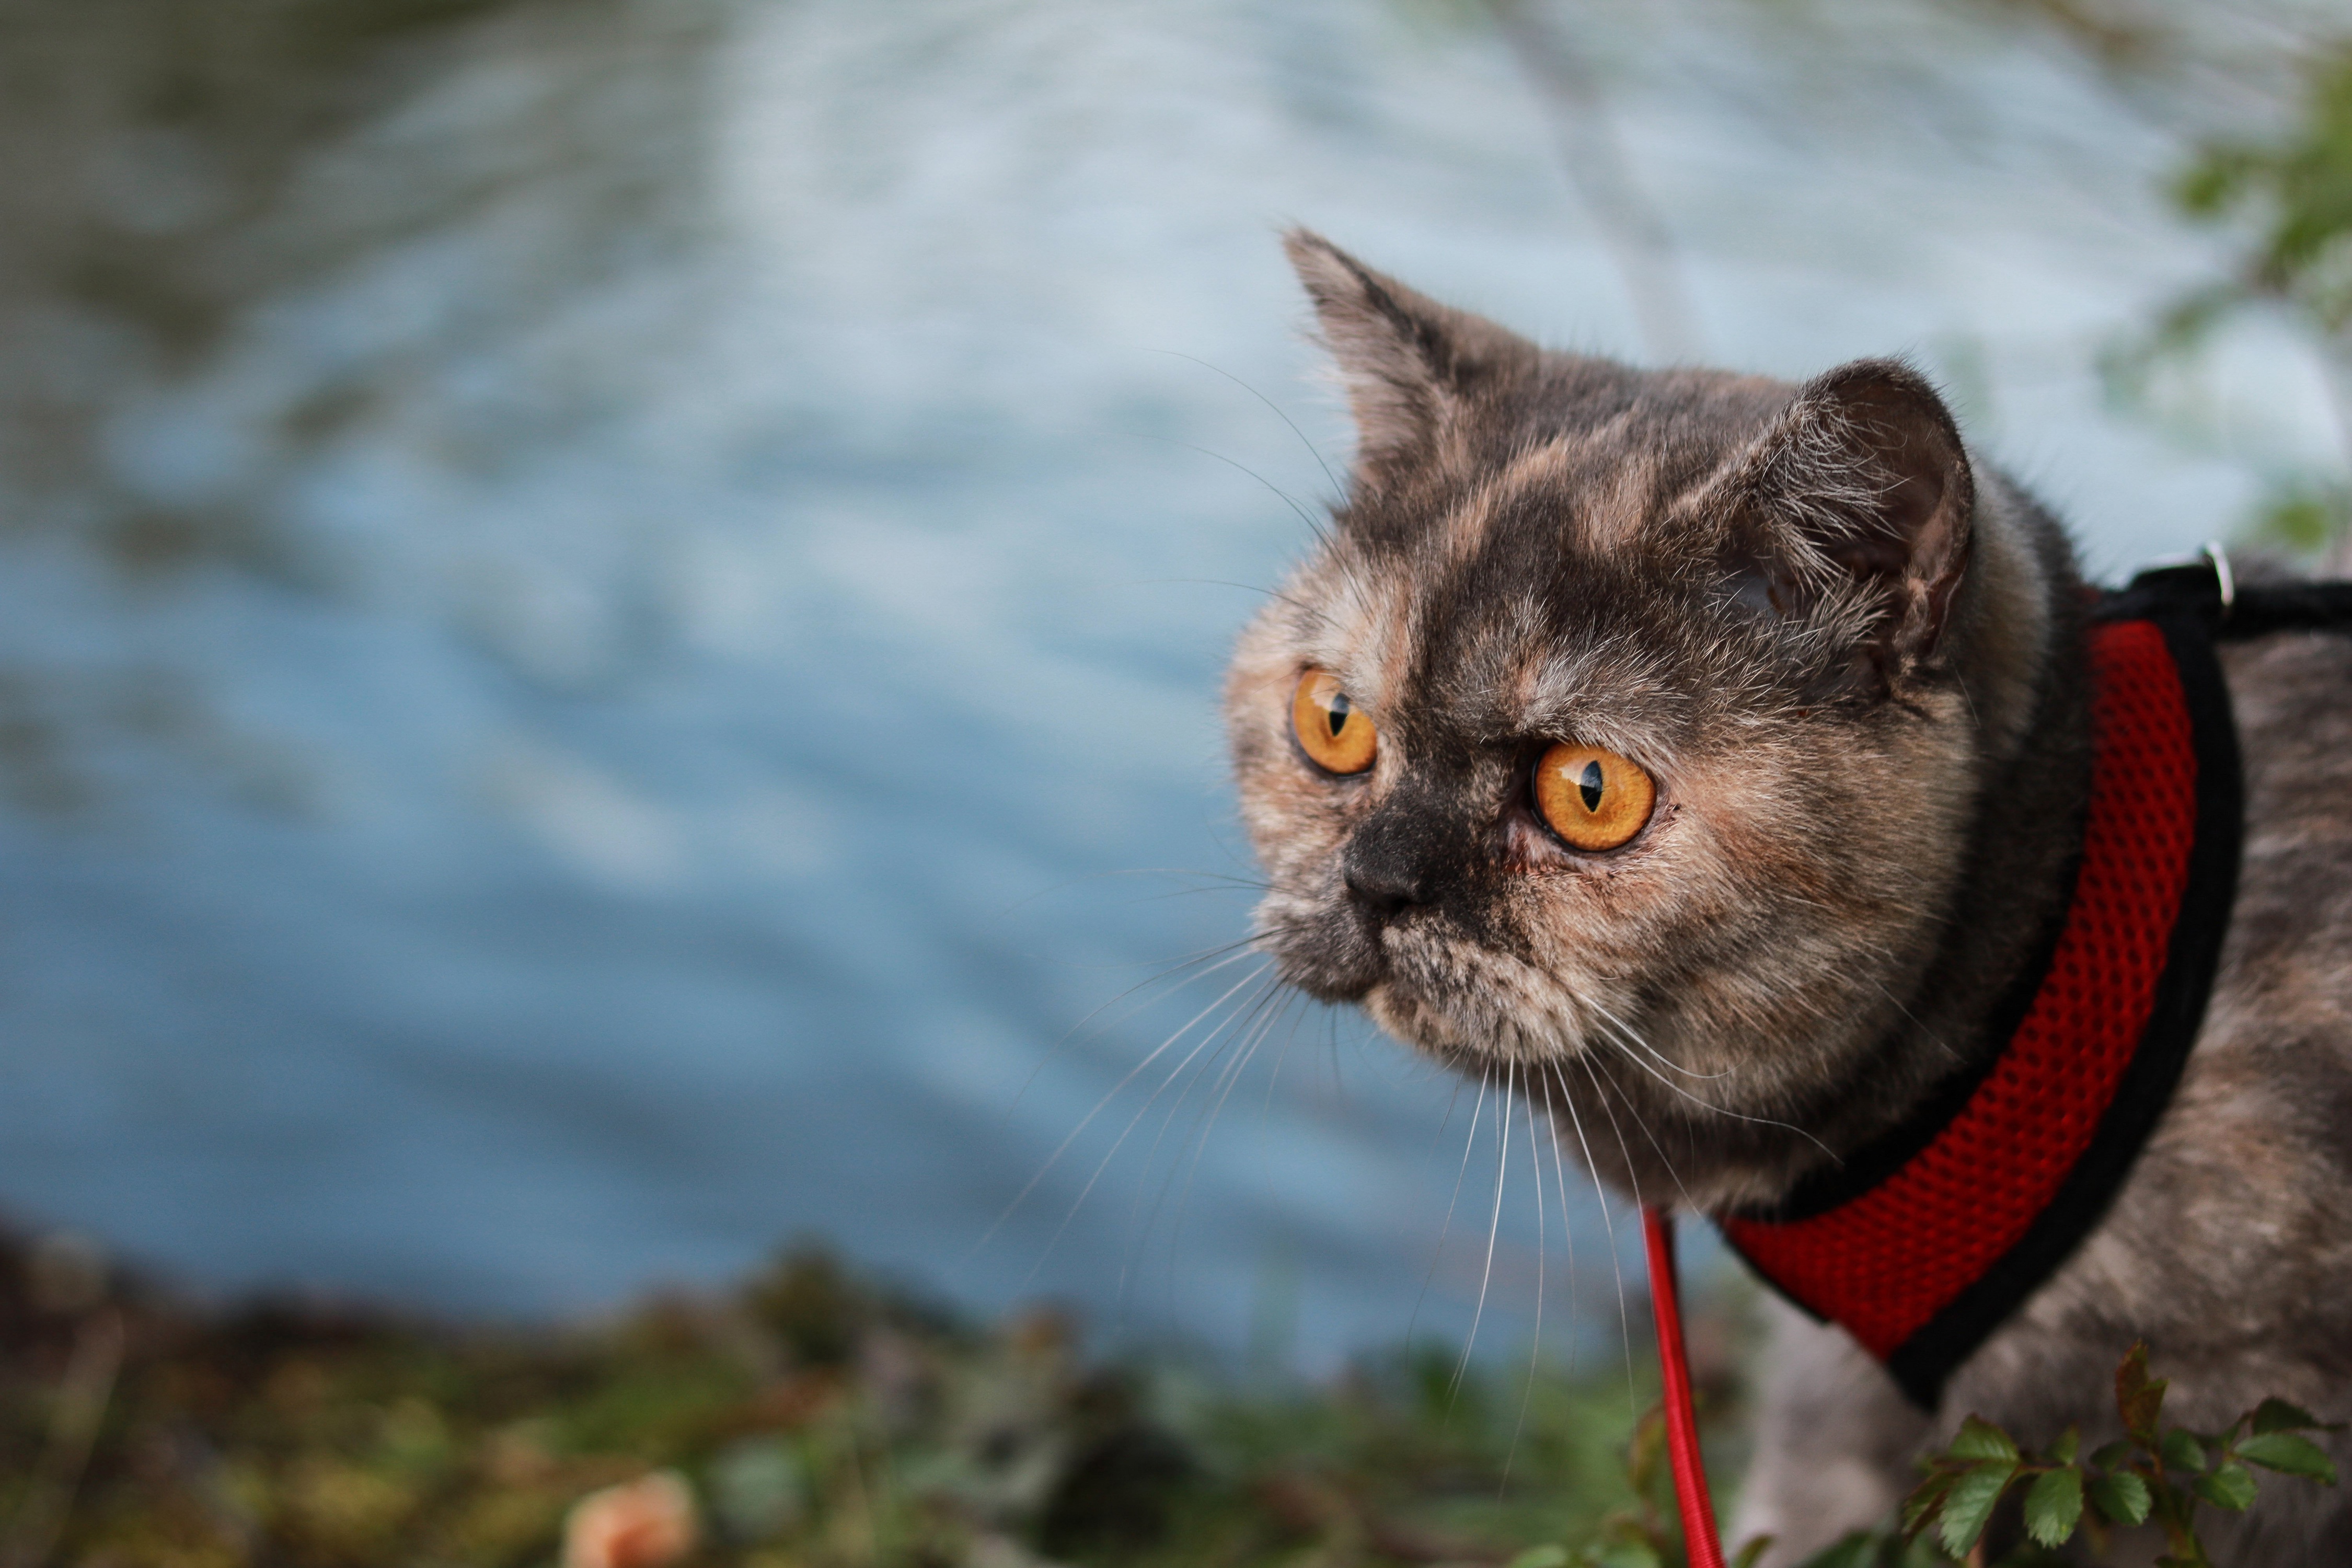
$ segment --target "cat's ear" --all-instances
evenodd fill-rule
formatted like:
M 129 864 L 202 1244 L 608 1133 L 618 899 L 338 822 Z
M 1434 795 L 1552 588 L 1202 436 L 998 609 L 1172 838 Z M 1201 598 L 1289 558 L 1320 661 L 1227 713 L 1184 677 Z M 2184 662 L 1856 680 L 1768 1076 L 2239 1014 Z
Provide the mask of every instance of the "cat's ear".
M 1741 570 L 1780 615 L 1806 619 L 1827 639 L 1864 653 L 1884 681 L 1896 682 L 1936 652 L 1969 558 L 1975 491 L 1972 473 L 1955 420 L 1925 376 L 1896 360 L 1850 362 L 1803 385 L 1769 431 L 1737 464 L 1727 489 L 1741 524 Z
M 1363 265 L 1319 236 L 1298 227 L 1285 235 L 1285 248 L 1314 306 L 1322 334 L 1341 374 L 1358 434 L 1357 481 L 1374 489 L 1385 488 L 1412 468 L 1444 455 L 1461 439 L 1465 406 L 1481 383 L 1503 365 L 1534 354 L 1533 347 L 1489 321 L 1446 307 Z

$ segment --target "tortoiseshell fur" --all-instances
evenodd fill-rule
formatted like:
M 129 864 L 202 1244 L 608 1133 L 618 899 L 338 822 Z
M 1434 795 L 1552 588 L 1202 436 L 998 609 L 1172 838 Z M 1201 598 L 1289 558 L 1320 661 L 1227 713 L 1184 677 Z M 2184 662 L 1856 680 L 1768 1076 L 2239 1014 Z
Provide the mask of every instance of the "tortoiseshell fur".
M 1708 371 L 1653 372 L 1539 349 L 1488 322 L 1434 303 L 1302 232 L 1288 242 L 1347 387 L 1360 440 L 1349 495 L 1320 545 L 1243 637 L 1227 681 L 1228 725 L 1245 820 L 1269 879 L 1257 935 L 1288 980 L 1324 1000 L 1359 1004 L 1407 1044 L 1580 1118 L 1599 1176 L 1628 1194 L 1706 1210 L 1762 1202 L 1891 1125 L 1958 1067 L 1999 1047 L 1982 1025 L 2055 909 L 2089 771 L 2082 588 L 2060 527 L 2016 487 L 1971 458 L 1934 390 L 1899 361 L 1859 361 L 1802 385 Z M 2133 1337 L 2147 1336 L 2184 1417 L 2219 1424 L 2269 1393 L 2352 1415 L 2352 640 L 2292 636 L 2233 649 L 2226 659 L 2247 758 L 2249 838 L 2238 911 L 2208 1022 L 2179 1094 L 2115 1207 L 2084 1248 L 1960 1371 L 1931 1421 L 1834 1331 L 1783 1322 L 1738 1532 L 1774 1533 L 1783 1564 L 1892 1510 L 1918 1445 L 1974 1410 L 2033 1438 L 2108 1419 L 2110 1372 Z M 1641 762 L 1659 785 L 1651 823 L 1621 850 L 1582 855 L 1545 829 L 1528 799 L 1532 761 L 1554 741 L 1589 742 Z M 2277 1484 L 2223 1550 L 2250 1564 L 2352 1563 L 2352 1528 L 2332 1493 Z M 1305 762 L 1289 733 L 1290 696 L 1307 668 L 1332 670 L 1380 731 L 1372 770 L 1336 780 Z

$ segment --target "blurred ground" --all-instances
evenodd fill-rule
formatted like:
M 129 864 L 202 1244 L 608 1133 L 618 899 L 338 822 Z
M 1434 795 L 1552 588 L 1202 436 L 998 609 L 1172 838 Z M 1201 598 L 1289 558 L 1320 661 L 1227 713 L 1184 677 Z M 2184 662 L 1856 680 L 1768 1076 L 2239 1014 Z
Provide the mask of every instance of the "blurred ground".
M 151 1289 L 112 1281 L 86 1245 L 7 1240 L 0 1259 L 0 1557 L 89 1568 L 539 1564 L 568 1549 L 567 1568 L 654 1568 L 663 1561 L 803 1568 L 838 1564 L 1003 1568 L 1037 1564 L 1501 1564 L 1534 1546 L 1589 1543 L 1611 1518 L 1657 1524 L 1659 1494 L 1637 1499 L 1625 1475 L 1636 1410 L 1654 1398 L 1653 1368 L 1604 1356 L 1578 1373 L 1555 1364 L 1469 1367 L 1436 1346 L 1366 1356 L 1323 1383 L 1089 1355 L 1075 1318 L 1041 1307 L 983 1328 L 855 1278 L 820 1251 L 791 1255 L 731 1293 L 664 1298 L 598 1325 L 531 1334 L 289 1304 L 204 1314 Z M 1736 1415 L 1730 1320 L 1696 1323 L 1697 1366 L 1710 1418 Z M 648 1508 L 677 1512 L 696 1544 L 678 1558 L 590 1515 Z

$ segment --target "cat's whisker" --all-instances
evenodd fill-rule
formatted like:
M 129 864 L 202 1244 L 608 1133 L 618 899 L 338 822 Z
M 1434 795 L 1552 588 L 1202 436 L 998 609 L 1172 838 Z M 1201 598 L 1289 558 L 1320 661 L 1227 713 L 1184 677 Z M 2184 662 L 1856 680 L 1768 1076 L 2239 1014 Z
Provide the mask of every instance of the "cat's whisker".
M 1286 984 L 1276 988 L 1277 1003 L 1260 1024 L 1254 1037 L 1246 1043 L 1214 1104 L 1210 1109 L 1197 1138 L 1176 1204 L 1176 1228 L 1180 1232 L 1192 1188 L 1207 1146 L 1208 1139 L 1227 1100 L 1241 1080 L 1242 1073 L 1276 1026 L 1288 1015 L 1292 1005 L 1305 995 Z
M 1497 1096 L 1498 1160 L 1488 1239 L 1480 1289 L 1470 1329 L 1450 1387 L 1449 1395 L 1458 1393 L 1473 1353 L 1492 1276 L 1492 1269 L 1499 1232 L 1499 1221 L 1506 1183 L 1510 1136 L 1508 1110 L 1511 1093 L 1510 1068 L 1507 1066 L 1505 1079 Z
M 1289 1033 L 1286 1037 L 1268 1076 L 1265 1097 L 1261 1106 L 1261 1129 L 1270 1125 L 1274 1098 L 1277 1089 L 1280 1076 L 1297 1039 L 1297 1025 L 1295 1021 Z M 1292 995 L 1302 1002 L 1307 1000 L 1306 994 L 1293 989 Z
M 1271 987 L 1253 997 L 1251 1005 L 1234 1019 L 1227 1042 L 1235 1046 L 1233 1056 L 1221 1066 L 1210 1088 L 1214 1100 L 1202 1110 L 1183 1143 L 1196 1164 L 1199 1151 L 1204 1148 L 1208 1129 L 1267 1033 L 1294 992 L 1278 979 Z M 1162 1136 L 1200 1079 L 1226 1050 L 1221 1046 L 1187 1086 L 1162 1125 Z M 1160 1189 L 1164 1199 L 1167 1183 L 1174 1181 L 1176 1170 L 1185 1163 L 1186 1156 L 1181 1149 Z M 1156 1154 L 1160 1140 L 1156 1138 L 1152 1151 Z M 1147 1171 L 1152 1156 L 1146 1155 Z
M 1598 1079 L 1593 1073 L 1590 1060 L 1580 1056 L 1578 1059 L 1595 1084 L 1596 1097 L 1611 1126 L 1613 1136 L 1620 1145 L 1621 1154 L 1636 1206 L 1643 1206 L 1645 1201 L 1641 1190 L 1638 1172 L 1614 1111 L 1611 1099 L 1600 1089 Z
M 1068 877 L 1047 884 L 1000 908 L 998 914 L 1008 915 L 1041 900 L 1076 888 L 1106 879 L 1140 877 L 1191 878 L 1225 883 L 1259 891 L 1266 890 L 1272 885 L 1263 879 L 1229 872 L 1206 871 L 1190 868 L 1144 867 L 1099 870 Z
M 1813 1144 L 1834 1162 L 1843 1163 L 1842 1159 L 1816 1136 L 1791 1123 L 1736 1111 L 1706 1100 L 1668 1079 L 1622 1042 L 1605 1031 L 1597 1037 L 1617 1046 L 1621 1054 L 1677 1096 L 1715 1114 L 1737 1121 L 1791 1132 Z
M 1560 1091 L 1559 1103 L 1567 1109 L 1589 1173 L 1600 1199 L 1615 1280 L 1630 1401 L 1638 1408 L 1638 1397 L 1634 1384 L 1633 1344 L 1622 1258 L 1616 1242 L 1612 1212 L 1576 1108 L 1558 1062 L 1549 1064 Z
M 1409 1319 L 1404 1338 L 1410 1343 L 1421 1310 L 1442 1260 L 1451 1225 L 1466 1176 L 1466 1170 L 1474 1151 L 1481 1115 L 1492 1076 L 1492 1064 L 1481 1064 L 1478 1083 L 1478 1096 L 1475 1102 L 1463 1157 L 1446 1212 L 1441 1226 L 1441 1234 L 1429 1268 Z
M 1535 1119 L 1535 1095 L 1530 1088 L 1523 1096 L 1534 1184 L 1535 1209 L 1538 1220 L 1537 1274 L 1531 1348 L 1526 1382 L 1511 1439 L 1498 1482 L 1497 1501 L 1505 1495 L 1538 1373 L 1544 1311 L 1547 1221 L 1544 1198 L 1542 1162 Z
M 1727 1068 L 1716 1073 L 1702 1073 L 1674 1062 L 1658 1051 L 1628 1025 L 1594 998 L 1580 994 L 1576 1000 L 1608 1020 L 1623 1037 L 1637 1046 L 1664 1067 L 1695 1079 L 1711 1080 L 1731 1076 L 1733 1069 Z
M 1263 990 L 1235 1008 L 1205 1034 L 1167 1076 L 1121 1131 L 1079 1192 L 1047 1242 L 1038 1259 L 1024 1280 L 1024 1287 L 1036 1274 L 1076 1217 L 1095 1187 L 1137 1127 L 1149 1113 L 1151 1108 L 1192 1062 L 1218 1038 L 1227 1028 L 1263 992 Z M 1262 967 L 1252 978 L 1262 978 L 1265 971 Z M 1233 993 L 1229 991 L 1226 994 L 1230 996 Z
M 1260 979 L 1271 965 L 1270 960 L 1219 996 L 1135 1065 L 1087 1113 L 1055 1150 L 975 1244 L 965 1259 L 977 1255 L 1046 1176 L 1080 1135 L 1144 1070 L 1213 1012 L 1255 980 Z
M 1226 1084 L 1235 1080 L 1255 1048 L 1255 1026 L 1270 1012 L 1276 1000 L 1291 994 L 1288 986 L 1278 980 L 1252 996 L 1249 1002 L 1213 1032 L 1225 1035 L 1227 1045 L 1241 1039 L 1241 1047 L 1221 1070 L 1215 1083 Z M 1139 1229 L 1136 1223 L 1143 1203 L 1143 1190 L 1140 1185 L 1129 1216 L 1130 1237 L 1118 1279 L 1118 1296 L 1124 1300 L 1127 1280 L 1136 1256 L 1145 1241 L 1167 1196 L 1168 1188 L 1181 1163 L 1181 1155 L 1160 1183 L 1150 1211 Z M 1149 1174 L 1167 1132 L 1202 1077 L 1225 1054 L 1226 1045 L 1220 1045 L 1207 1058 L 1171 1106 L 1142 1160 L 1141 1170 Z M 1159 1090 L 1163 1093 L 1183 1069 L 1181 1064 Z M 1202 1147 L 1205 1142 L 1205 1131 L 1202 1131 Z
M 1141 585 L 1181 584 L 1227 587 L 1252 594 L 1289 605 L 1314 620 L 1328 626 L 1330 617 L 1314 606 L 1277 589 L 1223 579 L 1185 577 L 1141 580 Z
M 1226 464 L 1255 479 L 1287 505 L 1320 541 L 1328 541 L 1328 535 L 1325 523 L 1310 513 L 1305 506 L 1263 475 L 1237 460 L 1207 447 L 1149 432 L 1127 431 L 1121 434 L 1139 439 L 1160 442 L 1192 451 Z
M 1042 1054 L 1009 1103 L 1016 1108 L 1055 1058 L 1098 1019 L 1106 1031 L 1156 1004 L 1173 997 L 1227 967 L 1255 955 L 1255 939 L 1245 938 L 1176 961 L 1154 974 L 1134 984 L 1090 1011 Z M 1156 994 L 1145 994 L 1150 988 L 1168 981 L 1188 969 L 1198 970 Z M 1134 1005 L 1106 1018 L 1104 1014 L 1134 997 Z
M 1104 1020 L 1106 1026 L 1122 1022 L 1148 1005 L 1175 994 L 1226 967 L 1254 955 L 1256 938 L 1248 937 L 1173 960 L 1157 973 L 1135 983 L 1095 1007 L 1076 1022 L 1049 1048 L 1024 1083 L 1013 1102 L 1016 1106 L 1053 1056 L 1112 1008 L 1189 969 L 1208 965 L 1173 985 L 1161 997 L 1147 997 L 1134 1007 Z
M 1268 890 L 1262 886 L 1236 882 L 1230 886 L 1218 886 L 1179 888 L 1154 894 L 1144 895 L 1128 901 L 1127 907 L 1136 907 L 1146 903 L 1171 900 L 1215 893 L 1228 893 L 1243 888 L 1260 892 Z
M 1882 984 L 1874 980 L 1874 985 L 1914 1027 L 1919 1029 L 1922 1035 L 1957 1065 L 1962 1063 L 1964 1059 L 1959 1052 L 1933 1032 L 1928 1030 L 1906 1005 Z
M 1552 1135 L 1543 1141 L 1550 1145 L 1553 1160 L 1555 1190 L 1562 1220 L 1562 1235 L 1567 1266 L 1569 1300 L 1572 1308 L 1577 1299 L 1577 1279 L 1573 1226 L 1568 1204 L 1567 1180 L 1563 1155 L 1554 1120 L 1547 1109 L 1546 1121 L 1552 1127 Z M 1569 1342 L 1569 1371 L 1572 1377 L 1576 1367 L 1579 1343 L 1577 1336 L 1572 1331 Z
M 1686 1205 L 1696 1210 L 1698 1206 L 1684 1184 L 1674 1164 L 1640 1113 L 1638 1106 L 1628 1097 L 1627 1113 L 1643 1133 L 1681 1194 Z M 1601 1100 L 1604 1110 L 1608 1110 L 1612 1100 L 1605 1079 L 1589 1058 L 1580 1054 L 1577 1058 L 1594 1085 L 1597 1096 Z M 1611 1115 L 1613 1126 L 1615 1121 L 1612 1110 Z
M 1317 461 L 1336 495 L 1345 495 L 1346 489 L 1338 479 L 1321 452 L 1283 409 L 1251 384 L 1207 360 L 1174 350 L 1158 349 L 1150 351 L 1185 359 L 1227 379 L 1249 393 L 1281 419 Z

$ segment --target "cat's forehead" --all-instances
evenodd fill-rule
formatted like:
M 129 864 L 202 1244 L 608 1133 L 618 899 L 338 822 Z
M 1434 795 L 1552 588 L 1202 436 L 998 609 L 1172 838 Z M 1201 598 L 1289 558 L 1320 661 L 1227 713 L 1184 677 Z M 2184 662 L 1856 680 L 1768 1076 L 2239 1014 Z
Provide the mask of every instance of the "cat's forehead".
M 1716 680 L 1723 658 L 1724 520 L 1706 505 L 1714 487 L 1784 403 L 1787 388 L 1761 379 L 1696 374 L 1650 374 L 1611 367 L 1609 379 L 1538 383 L 1513 400 L 1486 409 L 1418 471 L 1351 499 L 1322 552 L 1293 584 L 1297 634 L 1306 661 L 1343 673 L 1358 698 L 1398 724 L 1443 725 L 1468 740 L 1574 729 L 1598 741 L 1614 725 L 1654 724 Z
M 1541 733 L 1574 733 L 1600 742 L 1648 731 L 1682 710 L 1694 681 L 1690 661 L 1679 654 L 1701 608 L 1676 584 L 1657 575 L 1657 563 L 1568 541 L 1556 543 L 1535 569 L 1508 545 L 1514 531 L 1507 521 L 1454 555 L 1407 559 L 1338 539 L 1290 585 L 1290 620 L 1300 662 L 1339 672 L 1356 699 L 1399 733 L 1444 734 L 1476 744 Z

